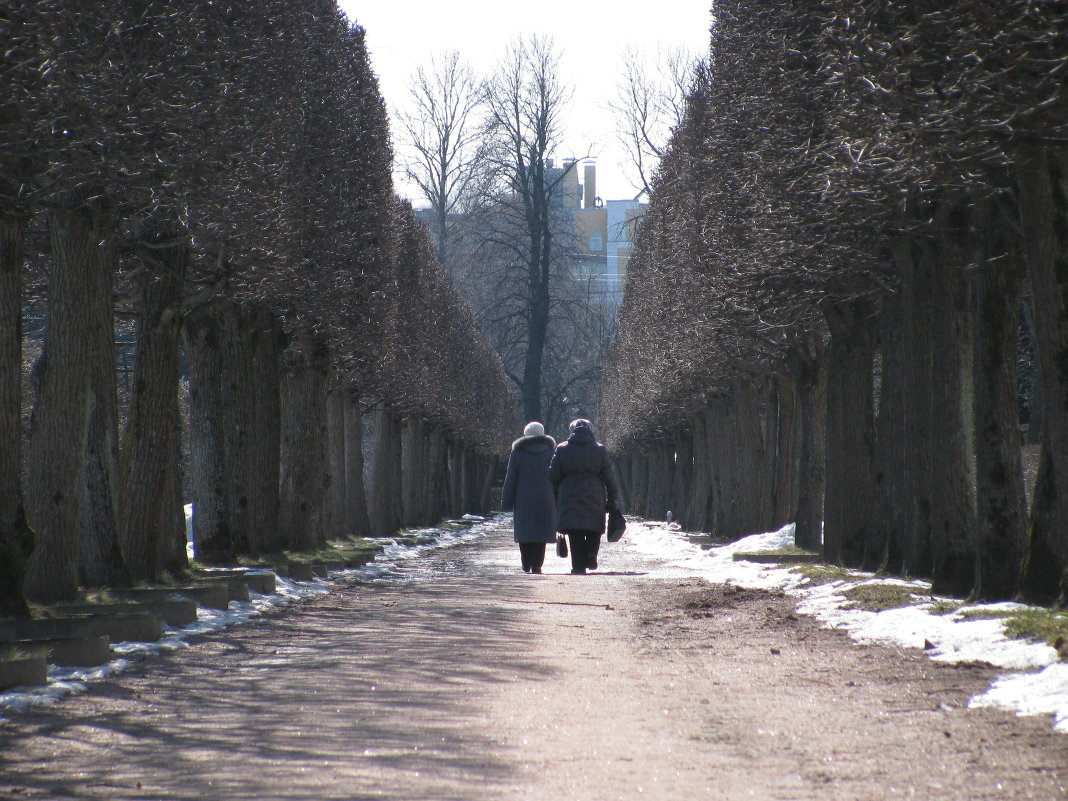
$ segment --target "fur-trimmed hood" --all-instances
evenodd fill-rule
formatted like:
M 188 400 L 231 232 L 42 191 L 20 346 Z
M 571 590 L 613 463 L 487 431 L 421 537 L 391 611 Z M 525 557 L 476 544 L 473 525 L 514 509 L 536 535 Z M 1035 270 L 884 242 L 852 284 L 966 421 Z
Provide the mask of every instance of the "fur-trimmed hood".
M 538 435 L 536 436 L 523 436 L 513 442 L 512 447 L 513 450 L 520 449 L 532 453 L 541 453 L 547 450 L 554 450 L 556 446 L 556 442 L 550 435 Z

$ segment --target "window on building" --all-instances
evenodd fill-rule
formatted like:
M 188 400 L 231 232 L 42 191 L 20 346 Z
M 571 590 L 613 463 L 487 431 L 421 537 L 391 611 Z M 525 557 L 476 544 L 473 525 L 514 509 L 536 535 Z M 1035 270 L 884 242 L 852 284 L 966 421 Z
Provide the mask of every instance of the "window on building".
M 602 236 L 600 232 L 594 232 L 590 234 L 588 242 L 588 248 L 590 252 L 600 252 L 603 248 Z

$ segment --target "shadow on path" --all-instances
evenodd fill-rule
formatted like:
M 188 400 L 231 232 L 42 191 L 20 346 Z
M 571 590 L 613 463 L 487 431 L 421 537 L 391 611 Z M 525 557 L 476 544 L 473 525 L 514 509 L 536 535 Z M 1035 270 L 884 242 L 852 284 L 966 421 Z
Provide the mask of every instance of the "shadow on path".
M 177 799 L 493 799 L 517 782 L 513 755 L 495 741 L 481 701 L 503 682 L 537 682 L 551 678 L 552 668 L 527 657 L 527 647 L 536 633 L 533 607 L 501 602 L 502 597 L 529 598 L 531 583 L 464 563 L 464 547 L 436 557 L 438 570 L 448 561 L 447 578 L 442 578 L 430 556 L 404 580 L 358 584 L 250 625 L 205 638 L 186 651 L 153 660 L 135 672 L 101 684 L 55 708 L 29 712 L 0 727 L 0 794 L 30 797 Z

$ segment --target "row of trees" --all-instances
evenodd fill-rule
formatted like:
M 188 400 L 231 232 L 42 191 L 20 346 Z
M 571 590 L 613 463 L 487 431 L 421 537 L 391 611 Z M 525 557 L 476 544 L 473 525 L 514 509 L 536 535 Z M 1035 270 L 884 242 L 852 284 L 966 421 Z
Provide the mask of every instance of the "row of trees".
M 415 71 L 406 108 L 399 114 L 403 132 L 402 160 L 408 178 L 424 196 L 429 207 L 426 213 L 440 259 L 474 308 L 480 327 L 501 355 L 526 420 L 544 420 L 551 428 L 566 424 L 569 415 L 589 413 L 612 326 L 613 311 L 577 273 L 574 209 L 564 188 L 574 180 L 579 161 L 570 159 L 555 167 L 553 156 L 562 147 L 571 88 L 561 78 L 560 55 L 550 38 L 533 36 L 510 42 L 492 74 L 481 78 L 455 53 L 445 53 Z
M 79 587 L 151 580 L 186 566 L 179 454 L 187 453 L 197 555 L 208 562 L 318 544 L 326 537 L 392 533 L 398 526 L 484 508 L 493 457 L 511 425 L 511 402 L 503 369 L 436 259 L 426 229 L 393 193 L 389 125 L 359 27 L 350 25 L 331 0 L 270 0 L 243 7 L 198 0 L 167 2 L 44 0 L 19 4 L 6 16 L 0 140 L 0 615 L 26 613 L 24 595 L 43 602 L 74 597 Z M 30 382 L 23 382 L 22 312 L 29 304 L 46 309 L 45 339 Z M 136 365 L 128 396 L 116 387 L 115 320 L 136 324 Z M 368 413 L 374 421 L 374 457 L 365 498 L 362 436 Z M 178 438 L 182 373 L 188 376 L 188 425 Z M 400 465 L 420 453 L 402 481 Z M 448 487 L 434 504 L 430 485 Z
M 684 525 L 734 537 L 796 521 L 798 542 L 844 564 L 932 578 L 936 592 L 1001 600 L 1019 595 L 1043 602 L 1064 597 L 1068 564 L 1068 256 L 1068 94 L 1068 19 L 1062 4 L 1017 0 L 996 4 L 724 2 L 717 2 L 709 66 L 699 72 L 654 184 L 653 197 L 630 268 L 619 328 L 601 391 L 602 428 L 619 457 L 633 506 L 655 517 L 671 508 Z M 1028 509 L 1022 480 L 1017 363 L 1021 325 L 1038 353 L 1042 456 L 1033 502 Z

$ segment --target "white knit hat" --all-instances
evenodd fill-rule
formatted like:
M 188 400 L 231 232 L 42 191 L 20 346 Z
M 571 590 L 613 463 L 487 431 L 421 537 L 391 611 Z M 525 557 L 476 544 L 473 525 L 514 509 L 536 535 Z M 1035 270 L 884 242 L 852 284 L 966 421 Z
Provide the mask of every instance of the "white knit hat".
M 531 422 L 526 425 L 523 431 L 524 436 L 542 436 L 546 433 L 543 424 L 536 422 Z

